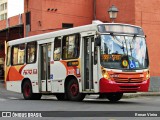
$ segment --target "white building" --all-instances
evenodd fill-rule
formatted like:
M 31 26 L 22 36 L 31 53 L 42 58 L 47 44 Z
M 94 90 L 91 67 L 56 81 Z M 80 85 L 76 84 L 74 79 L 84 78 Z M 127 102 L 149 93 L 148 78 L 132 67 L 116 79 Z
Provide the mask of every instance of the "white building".
M 7 19 L 7 10 L 8 12 L 7 8 L 8 9 L 7 5 L 8 6 L 7 4 L 8 0 L 0 0 L 0 20 L 4 20 Z

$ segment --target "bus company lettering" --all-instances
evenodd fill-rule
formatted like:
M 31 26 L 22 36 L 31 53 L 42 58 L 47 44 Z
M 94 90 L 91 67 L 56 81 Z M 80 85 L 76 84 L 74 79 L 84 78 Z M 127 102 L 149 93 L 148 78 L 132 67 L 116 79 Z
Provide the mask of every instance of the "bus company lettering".
M 24 70 L 23 73 L 23 75 L 26 75 L 37 74 L 37 69 L 27 69 L 29 70 Z

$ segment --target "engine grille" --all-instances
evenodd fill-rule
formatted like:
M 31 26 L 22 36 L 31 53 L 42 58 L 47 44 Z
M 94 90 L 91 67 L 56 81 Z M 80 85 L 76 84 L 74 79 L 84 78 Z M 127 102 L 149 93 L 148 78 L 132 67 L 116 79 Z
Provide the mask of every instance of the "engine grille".
M 114 81 L 118 83 L 141 83 L 143 80 L 143 78 L 114 78 Z
M 139 83 L 143 82 L 144 78 L 144 76 L 145 75 L 141 74 L 137 73 L 139 74 L 116 74 L 112 75 L 112 80 L 113 80 L 118 83 Z

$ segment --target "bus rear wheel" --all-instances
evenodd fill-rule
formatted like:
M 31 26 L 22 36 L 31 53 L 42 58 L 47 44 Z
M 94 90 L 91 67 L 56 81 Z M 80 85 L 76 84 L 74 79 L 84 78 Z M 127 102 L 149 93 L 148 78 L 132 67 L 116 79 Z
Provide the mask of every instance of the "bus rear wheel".
M 116 102 L 120 100 L 122 98 L 123 94 L 124 93 L 108 93 L 106 96 L 109 101 L 112 102 Z
M 85 98 L 85 94 L 80 93 L 79 90 L 79 86 L 77 80 L 73 79 L 71 79 L 68 83 L 66 87 L 66 94 L 68 99 L 72 101 L 81 101 Z
M 33 93 L 32 90 L 32 86 L 30 81 L 28 80 L 24 81 L 24 82 L 22 86 L 22 90 L 24 99 L 27 100 L 37 100 L 41 99 L 42 94 L 38 93 Z

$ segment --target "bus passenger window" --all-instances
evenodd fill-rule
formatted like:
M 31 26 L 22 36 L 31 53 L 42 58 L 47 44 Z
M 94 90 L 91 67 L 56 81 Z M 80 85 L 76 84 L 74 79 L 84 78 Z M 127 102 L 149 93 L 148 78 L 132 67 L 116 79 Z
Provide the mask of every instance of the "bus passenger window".
M 55 61 L 60 60 L 61 54 L 61 39 L 59 38 L 55 38 L 54 45 L 54 56 L 53 57 Z
M 36 62 L 36 58 L 37 46 L 37 42 L 29 42 L 31 43 L 27 43 L 27 57 L 26 55 L 27 59 L 27 63 L 29 64 L 30 63 L 35 63 Z
M 13 59 L 12 63 L 14 64 L 12 65 L 17 65 L 24 64 L 24 59 L 25 53 L 24 55 L 25 48 L 25 44 L 21 44 L 19 45 L 13 46 L 12 53 Z
M 79 49 L 80 45 L 79 47 L 80 44 L 79 35 L 76 34 L 76 35 L 65 36 L 63 39 L 63 59 L 74 59 L 79 57 Z
M 7 50 L 7 60 L 6 65 L 9 66 L 10 64 L 10 47 L 8 47 Z

